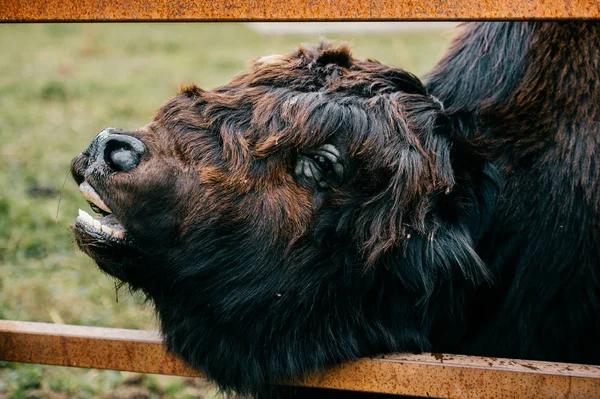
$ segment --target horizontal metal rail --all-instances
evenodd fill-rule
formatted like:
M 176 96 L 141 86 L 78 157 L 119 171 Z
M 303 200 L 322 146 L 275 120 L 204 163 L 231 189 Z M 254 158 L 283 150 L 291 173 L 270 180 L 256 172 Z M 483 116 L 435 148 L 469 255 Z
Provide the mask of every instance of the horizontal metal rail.
M 0 21 L 10 22 L 53 21 L 248 21 L 296 21 L 401 20 L 463 20 L 486 19 L 581 19 L 600 18 L 600 2 L 596 0 L 446 0 L 439 1 L 417 0 L 346 0 L 342 1 L 320 0 L 173 0 L 112 0 L 107 1 L 85 0 L 1 0 L 0 5 Z
M 295 384 L 309 387 L 441 398 L 558 398 L 583 399 L 600 398 L 600 366 L 585 365 L 439 354 L 401 355 L 397 354 L 371 359 L 363 359 L 342 365 Z M 165 352 L 158 332 L 93 327 L 10 321 L 0 321 L 0 360 L 63 366 L 130 371 L 146 373 L 202 377 L 202 375 L 186 366 L 182 361 Z

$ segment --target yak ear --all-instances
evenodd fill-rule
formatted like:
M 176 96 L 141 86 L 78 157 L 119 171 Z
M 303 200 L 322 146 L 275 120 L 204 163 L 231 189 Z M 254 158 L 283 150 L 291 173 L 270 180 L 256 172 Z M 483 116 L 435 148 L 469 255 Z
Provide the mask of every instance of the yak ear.
M 422 137 L 420 141 L 424 151 L 417 154 L 408 149 L 398 164 L 411 165 L 410 170 L 422 171 L 411 178 L 407 171 L 398 170 L 387 189 L 386 193 L 368 215 L 370 239 L 366 241 L 368 250 L 368 263 L 386 265 L 396 276 L 403 287 L 421 301 L 426 301 L 442 284 L 465 283 L 476 285 L 491 281 L 492 273 L 476 251 L 477 245 L 490 226 L 501 187 L 500 174 L 471 143 L 452 137 L 444 131 L 432 131 Z
M 491 282 L 493 275 L 492 270 L 485 263 L 476 249 L 478 244 L 484 235 L 490 228 L 501 185 L 500 174 L 494 166 L 487 162 L 481 162 L 478 169 L 465 178 L 458 169 L 456 192 L 440 195 L 436 210 L 434 210 L 424 232 L 414 232 L 410 238 L 405 241 L 401 251 L 387 255 L 390 268 L 403 286 L 414 294 L 420 303 L 424 303 L 441 285 L 451 290 L 453 285 L 460 284 L 478 285 Z
M 490 163 L 486 162 L 483 167 L 476 183 L 473 194 L 476 198 L 476 206 L 474 211 L 467 220 L 467 225 L 473 236 L 474 241 L 477 243 L 482 237 L 491 227 L 494 211 L 500 195 L 501 185 L 501 176 L 497 168 Z
M 449 136 L 438 132 L 439 107 L 425 96 L 420 99 L 411 98 L 412 103 L 407 103 L 402 110 L 407 123 L 399 123 L 391 134 L 403 138 L 390 146 L 390 150 L 385 153 L 384 162 L 379 163 L 380 169 L 376 174 L 381 182 L 368 201 L 362 203 L 356 222 L 357 231 L 361 247 L 365 252 L 367 264 L 372 266 L 381 257 L 402 248 L 407 239 L 418 234 L 427 234 L 440 197 L 446 192 L 452 192 L 456 184 L 455 174 L 451 160 L 452 143 Z
M 468 209 L 460 218 L 460 222 L 466 226 L 471 234 L 475 243 L 479 242 L 483 235 L 490 229 L 494 212 L 500 195 L 502 184 L 502 177 L 498 168 L 489 161 L 487 154 L 481 151 L 482 144 L 462 137 L 452 137 L 452 162 L 457 178 L 461 180 L 460 195 L 471 204 Z

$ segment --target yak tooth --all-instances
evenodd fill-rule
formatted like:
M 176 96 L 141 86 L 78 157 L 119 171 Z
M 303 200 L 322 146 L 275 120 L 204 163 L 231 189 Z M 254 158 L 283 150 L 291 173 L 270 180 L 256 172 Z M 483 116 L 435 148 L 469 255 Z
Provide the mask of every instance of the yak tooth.
M 79 217 L 81 221 L 87 224 L 93 225 L 93 218 L 86 212 L 80 209 L 79 210 Z
M 110 209 L 104 202 L 90 184 L 86 182 L 80 184 L 79 188 L 83 196 L 89 201 L 93 203 L 101 209 L 109 213 L 113 213 Z

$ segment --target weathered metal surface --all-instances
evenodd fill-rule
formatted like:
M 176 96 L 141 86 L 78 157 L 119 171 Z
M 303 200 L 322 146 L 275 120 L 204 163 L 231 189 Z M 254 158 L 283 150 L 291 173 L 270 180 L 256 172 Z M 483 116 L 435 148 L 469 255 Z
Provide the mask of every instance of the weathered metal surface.
M 53 365 L 118 370 L 184 376 L 200 376 L 197 372 L 184 365 L 181 361 L 166 353 L 162 346 L 158 332 L 54 324 L 10 321 L 0 321 L 0 360 Z
M 546 398 L 583 399 L 600 398 L 600 366 L 594 366 L 494 358 L 488 358 L 441 354 L 421 354 L 419 355 L 391 355 L 378 359 L 365 359 L 339 366 L 329 371 L 323 378 L 317 377 L 304 381 L 302 385 L 308 386 L 425 397 L 460 399 L 469 398 L 493 398 L 498 399 L 521 398 Z
M 583 399 L 600 398 L 600 366 L 595 366 L 437 354 L 422 354 L 418 355 L 391 355 L 375 359 L 365 359 L 339 366 L 296 384 L 312 387 L 441 398 L 558 398 Z M 67 366 L 120 370 L 186 376 L 203 376 L 165 352 L 157 332 L 8 321 L 0 321 L 0 360 Z
M 449 0 L 434 1 L 422 0 L 346 0 L 342 1 L 322 0 L 120 0 L 99 1 L 91 0 L 1 0 L 0 5 L 0 21 L 150 21 L 234 21 L 265 20 L 282 21 L 307 20 L 439 20 L 500 19 L 600 18 L 600 0 Z

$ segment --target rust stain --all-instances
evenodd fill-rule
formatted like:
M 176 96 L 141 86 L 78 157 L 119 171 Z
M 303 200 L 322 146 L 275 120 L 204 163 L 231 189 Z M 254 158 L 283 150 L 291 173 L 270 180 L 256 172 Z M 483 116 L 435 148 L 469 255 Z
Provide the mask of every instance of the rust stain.
M 284 2 L 277 0 L 127 0 L 116 0 L 108 2 L 99 2 L 95 0 L 49 0 L 41 1 L 19 0 L 1 0 L 0 5 L 0 21 L 8 22 L 71 21 L 260 21 L 289 21 L 310 20 L 314 21 L 377 20 L 439 20 L 510 19 L 514 20 L 533 19 L 581 19 L 600 18 L 600 1 L 594 0 L 483 0 L 478 1 L 450 0 L 435 2 L 407 0 L 350 0 L 335 2 L 328 0 L 289 0 Z
M 525 363 L 524 363 L 520 365 L 524 366 L 523 367 L 533 370 L 539 370 L 539 368 L 538 368 L 533 365 Z
M 291 384 L 319 388 L 441 398 L 476 398 L 480 397 L 511 398 L 519 397 L 530 398 L 564 397 L 575 399 L 600 398 L 600 366 L 490 358 L 424 353 L 420 354 L 393 354 L 347 363 Z M 201 373 L 191 369 L 180 360 L 166 352 L 162 345 L 160 337 L 157 332 L 8 321 L 0 321 L 0 360 L 53 365 L 83 367 L 186 376 L 202 377 Z
M 437 353 L 432 353 L 431 355 L 437 360 L 441 362 L 439 363 L 443 363 L 444 361 L 444 354 Z

